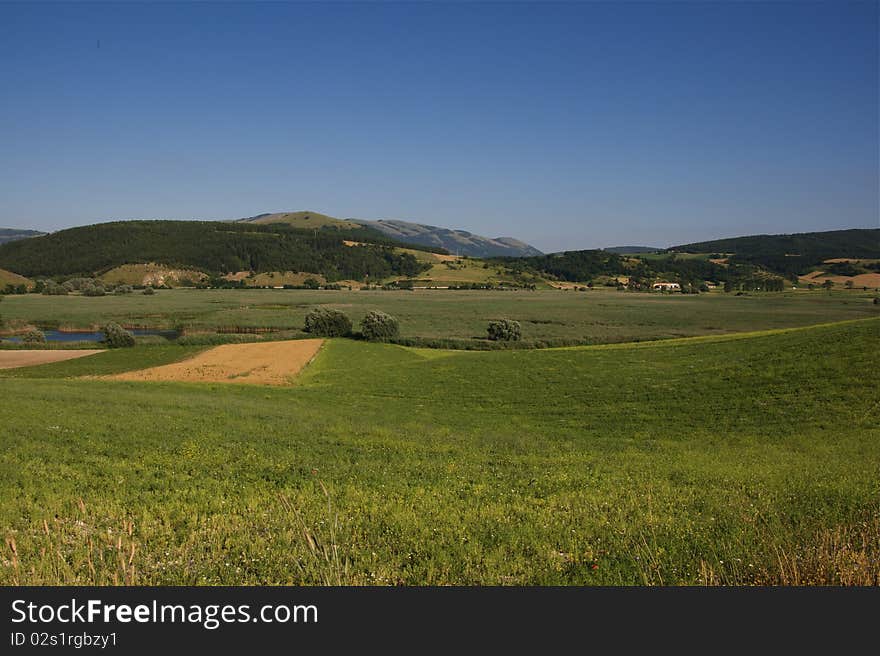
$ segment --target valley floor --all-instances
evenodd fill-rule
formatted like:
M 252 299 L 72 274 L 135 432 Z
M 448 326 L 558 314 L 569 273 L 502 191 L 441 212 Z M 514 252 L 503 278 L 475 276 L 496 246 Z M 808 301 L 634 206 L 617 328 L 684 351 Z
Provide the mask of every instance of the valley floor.
M 0 378 L 0 529 L 3 533 L 0 584 L 553 584 L 880 583 L 880 382 L 880 318 L 780 331 L 613 346 L 500 352 L 453 352 L 331 339 L 291 387 L 95 380 L 62 376 L 102 375 L 176 361 L 200 349 L 171 346 L 141 346 L 41 367 L 5 371 Z

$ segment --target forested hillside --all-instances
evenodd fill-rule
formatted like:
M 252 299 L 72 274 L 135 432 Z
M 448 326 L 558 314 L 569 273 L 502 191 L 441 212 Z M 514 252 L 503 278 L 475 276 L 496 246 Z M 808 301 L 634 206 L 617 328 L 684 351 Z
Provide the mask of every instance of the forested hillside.
M 281 224 L 264 225 L 241 223 L 184 221 L 123 221 L 74 228 L 39 237 L 13 242 L 0 246 L 0 267 L 28 276 L 92 275 L 123 264 L 155 262 L 177 267 L 193 267 L 209 273 L 226 273 L 246 270 L 258 272 L 273 271 L 304 271 L 321 274 L 330 280 L 371 278 L 375 279 L 393 275 L 412 276 L 427 268 L 411 254 L 395 252 L 392 243 L 365 229 L 345 232 L 345 239 L 368 243 L 347 246 L 338 231 L 298 230 Z
M 496 262 L 517 273 L 530 273 L 570 282 L 586 282 L 602 276 L 626 278 L 631 288 L 638 289 L 650 288 L 651 282 L 662 279 L 679 282 L 683 285 L 698 286 L 704 282 L 727 283 L 736 284 L 746 289 L 759 288 L 781 288 L 781 278 L 753 264 L 720 264 L 712 262 L 707 258 L 695 258 L 681 257 L 673 253 L 664 256 L 642 255 L 623 256 L 603 250 L 582 250 L 525 258 L 496 258 Z M 768 279 L 774 279 L 772 285 L 768 284 Z
M 676 246 L 669 250 L 692 253 L 719 253 L 732 254 L 729 262 L 756 264 L 783 275 L 804 274 L 827 259 L 838 258 L 880 258 L 880 229 L 851 229 L 847 230 L 777 235 L 757 235 L 709 241 Z

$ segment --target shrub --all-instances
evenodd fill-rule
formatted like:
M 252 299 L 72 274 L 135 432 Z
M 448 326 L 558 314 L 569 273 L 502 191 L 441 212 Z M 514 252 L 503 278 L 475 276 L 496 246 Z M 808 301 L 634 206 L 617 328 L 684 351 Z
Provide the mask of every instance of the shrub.
M 396 318 L 381 311 L 371 311 L 365 316 L 361 322 L 361 331 L 364 338 L 370 341 L 386 341 L 397 337 L 399 333 L 399 323 Z
M 28 344 L 45 343 L 46 341 L 45 336 L 43 332 L 37 329 L 31 329 L 22 337 L 22 341 Z
M 68 288 L 63 285 L 61 285 L 51 280 L 47 280 L 43 288 L 42 294 L 47 295 L 67 295 L 69 292 Z
M 351 333 L 352 323 L 348 316 L 344 313 L 338 310 L 327 308 L 318 307 L 310 311 L 307 315 L 305 319 L 304 331 L 315 335 L 327 337 L 338 337 L 347 335 Z
M 85 285 L 82 289 L 82 294 L 85 296 L 94 297 L 103 296 L 106 294 L 105 289 L 101 286 L 91 284 L 93 285 Z
M 133 335 L 118 324 L 114 322 L 110 322 L 102 329 L 105 336 L 105 342 L 111 348 L 133 347 L 136 343 Z
M 521 338 L 521 325 L 518 321 L 507 319 L 496 320 L 490 321 L 487 330 L 489 339 L 495 341 L 519 341 Z
M 142 294 L 145 295 L 151 295 L 155 294 L 155 291 L 153 287 L 149 286 L 148 286 L 143 290 Z
M 127 284 L 120 284 L 113 292 L 118 295 L 131 294 L 133 290 L 132 286 Z

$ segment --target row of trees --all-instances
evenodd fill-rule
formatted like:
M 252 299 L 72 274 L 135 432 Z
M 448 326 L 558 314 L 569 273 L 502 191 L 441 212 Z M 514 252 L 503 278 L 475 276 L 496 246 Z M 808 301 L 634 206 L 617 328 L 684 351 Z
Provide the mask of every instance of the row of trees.
M 785 280 L 782 278 L 749 278 L 737 282 L 727 281 L 724 284 L 724 292 L 741 291 L 763 291 L 780 292 L 785 290 Z
M 63 295 L 78 291 L 85 296 L 98 297 L 112 293 L 118 295 L 132 294 L 135 288 L 131 285 L 106 283 L 93 278 L 72 278 L 60 284 L 53 280 L 41 280 L 37 281 L 34 291 L 46 295 L 54 296 Z M 149 295 L 156 293 L 150 285 L 142 289 L 142 294 Z

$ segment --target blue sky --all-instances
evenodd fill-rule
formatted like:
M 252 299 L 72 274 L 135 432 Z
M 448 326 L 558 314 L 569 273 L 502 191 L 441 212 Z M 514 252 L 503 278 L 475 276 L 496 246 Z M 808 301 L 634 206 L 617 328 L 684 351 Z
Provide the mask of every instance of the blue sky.
M 546 251 L 629 244 L 666 245 L 725 236 L 878 226 L 878 3 L 833 2 L 618 2 L 614 3 L 516 4 L 0 4 L 0 226 L 51 229 L 124 218 L 233 218 L 273 211 L 309 209 L 343 217 L 403 219 L 522 239 Z

